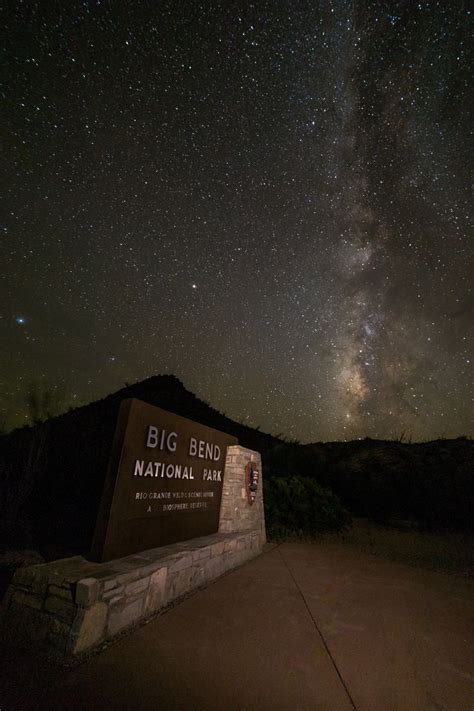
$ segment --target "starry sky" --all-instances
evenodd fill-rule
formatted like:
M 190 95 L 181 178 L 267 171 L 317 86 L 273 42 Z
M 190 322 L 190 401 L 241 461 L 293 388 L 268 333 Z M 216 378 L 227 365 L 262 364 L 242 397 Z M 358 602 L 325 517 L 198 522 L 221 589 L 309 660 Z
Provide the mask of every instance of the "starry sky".
M 52 3 L 27 0 L 9 4 L 3 18 L 4 42 L 2 122 L 5 138 L 1 171 L 4 200 L 0 309 L 0 419 L 5 428 L 27 423 L 26 393 L 53 390 L 64 408 L 89 402 L 130 383 L 161 373 L 175 373 L 188 388 L 234 419 L 306 442 L 363 437 L 428 439 L 473 434 L 473 262 L 469 95 L 470 57 L 468 3 L 454 0 L 369 0 L 143 1 L 93 0 Z

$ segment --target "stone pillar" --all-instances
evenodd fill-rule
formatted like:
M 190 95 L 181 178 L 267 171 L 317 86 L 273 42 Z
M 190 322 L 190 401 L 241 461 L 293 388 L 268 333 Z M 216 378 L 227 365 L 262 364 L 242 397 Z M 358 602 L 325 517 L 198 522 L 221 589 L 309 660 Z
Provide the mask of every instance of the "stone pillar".
M 259 533 L 261 546 L 266 542 L 265 523 L 263 501 L 263 479 L 260 453 L 237 445 L 228 447 L 227 452 L 224 476 L 220 514 L 219 533 L 235 533 L 253 530 Z M 259 482 L 255 501 L 250 505 L 247 493 L 246 476 L 246 465 L 250 462 L 256 463 L 259 473 Z

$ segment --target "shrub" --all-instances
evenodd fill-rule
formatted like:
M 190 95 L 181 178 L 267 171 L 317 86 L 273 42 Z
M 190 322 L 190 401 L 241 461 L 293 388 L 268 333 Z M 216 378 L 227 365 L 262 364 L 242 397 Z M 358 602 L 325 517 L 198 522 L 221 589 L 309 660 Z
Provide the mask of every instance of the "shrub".
M 339 530 L 347 526 L 350 521 L 350 517 L 341 504 L 337 496 L 330 490 L 322 487 L 314 480 L 299 476 L 270 478 L 266 481 L 264 487 L 264 493 L 266 524 L 269 537 L 281 537 L 291 535 L 313 535 L 322 531 Z

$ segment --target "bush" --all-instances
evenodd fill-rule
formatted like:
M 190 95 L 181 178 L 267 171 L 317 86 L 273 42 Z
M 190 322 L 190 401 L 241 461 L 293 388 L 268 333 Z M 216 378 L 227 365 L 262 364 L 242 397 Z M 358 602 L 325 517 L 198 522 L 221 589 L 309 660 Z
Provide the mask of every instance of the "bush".
M 374 442 L 366 446 L 362 444 L 358 450 L 355 443 L 346 443 L 347 452 L 339 457 L 330 485 L 350 512 L 356 516 L 366 517 L 379 523 L 390 523 L 392 519 L 415 521 L 420 527 L 432 530 L 473 531 L 474 519 L 472 515 L 474 498 L 473 445 L 469 440 L 452 441 L 411 444 Z
M 474 530 L 474 518 L 472 514 L 474 503 L 474 443 L 468 437 L 414 444 L 366 439 L 349 442 L 318 443 L 305 445 L 283 443 L 264 453 L 263 466 L 266 484 L 277 478 L 296 476 L 308 478 L 323 487 L 327 487 L 338 496 L 343 506 L 354 516 L 367 518 L 383 524 L 401 520 L 415 522 L 422 530 L 470 531 Z
M 267 531 L 270 538 L 276 538 L 291 535 L 313 535 L 319 532 L 331 530 L 339 530 L 347 526 L 350 522 L 350 517 L 341 504 L 337 496 L 328 489 L 321 487 L 318 483 L 311 479 L 299 476 L 277 477 L 266 480 L 264 488 L 265 511 Z

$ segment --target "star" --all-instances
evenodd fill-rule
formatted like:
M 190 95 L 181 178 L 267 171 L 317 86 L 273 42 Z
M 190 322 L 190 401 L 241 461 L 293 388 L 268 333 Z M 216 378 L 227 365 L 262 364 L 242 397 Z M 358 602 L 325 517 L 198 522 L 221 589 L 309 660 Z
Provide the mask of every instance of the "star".
M 472 434 L 472 299 L 469 104 L 468 19 L 462 1 L 454 12 L 452 3 L 357 3 L 335 0 L 329 6 L 295 0 L 295 11 L 287 14 L 282 3 L 220 4 L 218 13 L 205 4 L 130 2 L 130 11 L 99 2 L 62 3 L 61 12 L 51 15 L 45 3 L 11 3 L 7 14 L 4 127 L 8 145 L 2 168 L 8 206 L 2 223 L 4 263 L 0 299 L 9 317 L 0 320 L 0 337 L 11 346 L 0 350 L 0 421 L 12 427 L 24 423 L 25 385 L 40 373 L 45 382 L 62 383 L 77 395 L 74 404 L 84 404 L 132 383 L 163 372 L 173 373 L 198 396 L 251 425 L 306 442 L 353 437 L 399 438 L 401 431 L 420 439 Z

